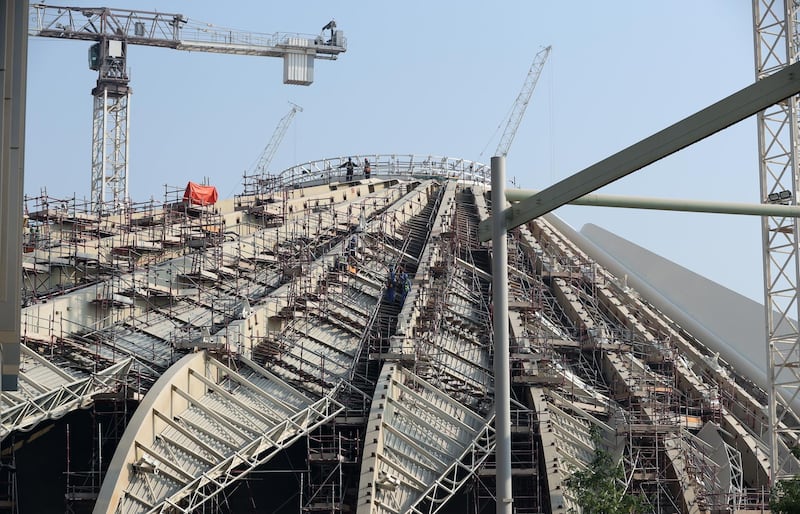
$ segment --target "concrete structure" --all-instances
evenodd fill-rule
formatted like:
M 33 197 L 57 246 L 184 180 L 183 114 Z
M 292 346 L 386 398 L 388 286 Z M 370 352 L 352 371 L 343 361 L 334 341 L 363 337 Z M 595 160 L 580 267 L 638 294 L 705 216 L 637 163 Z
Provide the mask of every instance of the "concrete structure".
M 163 202 L 134 204 L 126 215 L 99 217 L 73 199 L 27 198 L 23 251 L 22 361 L 19 393 L 0 395 L 4 451 L 0 479 L 2 500 L 22 512 L 55 510 L 107 512 L 201 511 L 238 512 L 489 512 L 495 509 L 494 373 L 491 244 L 479 242 L 478 225 L 492 214 L 488 166 L 474 162 L 428 155 L 355 155 L 372 163 L 371 178 L 356 175 L 349 183 L 340 157 L 299 164 L 276 175 L 247 177 L 241 195 L 203 207 L 183 199 L 183 188 L 167 188 Z M 565 513 L 577 505 L 564 481 L 576 470 L 586 469 L 598 448 L 607 451 L 624 466 L 628 494 L 639 494 L 653 512 L 761 512 L 769 489 L 762 307 L 592 226 L 579 233 L 550 214 L 510 231 L 507 240 L 512 485 L 514 513 Z M 722 305 L 738 319 L 720 322 Z M 49 466 L 31 469 L 47 453 Z

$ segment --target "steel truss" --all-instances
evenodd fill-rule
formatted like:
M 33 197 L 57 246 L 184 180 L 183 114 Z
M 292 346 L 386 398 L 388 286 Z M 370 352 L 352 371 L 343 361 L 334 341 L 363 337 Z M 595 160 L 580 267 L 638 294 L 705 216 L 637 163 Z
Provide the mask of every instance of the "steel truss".
M 478 432 L 470 445 L 464 450 L 459 458 L 455 460 L 407 511 L 419 514 L 434 514 L 447 504 L 448 500 L 453 497 L 466 482 L 474 477 L 486 459 L 495 452 L 496 440 L 493 415 L 482 429 Z
M 93 121 L 91 190 L 92 211 L 96 213 L 105 212 L 113 213 L 122 212 L 128 200 L 128 146 L 130 90 L 126 88 L 125 92 L 120 94 L 112 92 L 105 88 L 95 92 L 94 100 Z
M 488 165 L 479 162 L 440 156 L 407 154 L 362 154 L 350 156 L 358 167 L 354 177 L 359 178 L 362 170 L 360 166 L 365 157 L 371 162 L 372 176 L 403 178 L 408 177 L 429 177 L 452 178 L 469 182 L 475 182 L 488 184 L 490 180 L 490 169 Z M 277 173 L 270 185 L 271 191 L 260 191 L 263 193 L 280 191 L 288 187 L 302 183 L 309 185 L 343 180 L 346 170 L 338 167 L 349 159 L 342 156 L 311 161 L 293 166 Z
M 789 463 L 793 457 L 782 445 L 797 445 L 800 440 L 800 430 L 795 419 L 789 419 L 790 407 L 800 399 L 800 330 L 797 323 L 800 318 L 800 305 L 798 301 L 798 277 L 800 273 L 800 260 L 798 256 L 798 222 L 796 218 L 764 216 L 762 220 L 762 231 L 766 333 L 770 470 L 772 482 L 790 473 Z M 798 97 L 794 96 L 757 114 L 761 201 L 766 204 L 776 200 L 797 206 L 798 182 L 797 164 L 798 152 Z M 798 60 L 797 22 L 797 7 L 794 1 L 778 0 L 753 0 L 756 77 L 759 81 Z
M 100 392 L 115 391 L 124 381 L 133 359 L 126 359 L 104 370 L 66 384 L 31 398 L 21 399 L 4 394 L 3 403 L 12 404 L 0 412 L 0 441 L 16 430 L 23 431 L 30 430 L 43 420 L 57 418 L 79 407 L 85 407 L 91 404 L 95 395 Z M 21 349 L 25 358 L 37 361 L 39 365 L 46 366 L 59 375 L 64 375 L 63 371 L 23 345 Z
M 213 498 L 235 482 L 247 476 L 247 474 L 268 461 L 274 456 L 332 419 L 343 410 L 343 406 L 334 400 L 335 392 L 326 396 L 276 426 L 218 464 L 187 483 L 182 489 L 146 512 L 150 513 L 163 512 L 174 512 L 191 513 Z M 259 453 L 263 447 L 267 447 L 267 451 Z

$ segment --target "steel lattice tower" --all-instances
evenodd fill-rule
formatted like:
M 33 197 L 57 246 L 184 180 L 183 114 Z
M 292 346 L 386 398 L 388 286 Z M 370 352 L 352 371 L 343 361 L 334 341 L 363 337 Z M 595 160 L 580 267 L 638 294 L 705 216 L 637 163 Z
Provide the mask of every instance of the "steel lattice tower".
M 131 91 L 126 66 L 126 44 L 120 41 L 112 41 L 104 39 L 92 48 L 97 54 L 97 65 L 92 67 L 99 71 L 97 85 L 92 92 L 94 99 L 93 109 L 91 199 L 93 212 L 120 212 L 124 207 L 128 194 L 128 158 L 129 106 Z
M 766 334 L 770 466 L 772 482 L 792 472 L 788 465 L 791 455 L 783 445 L 796 445 L 800 439 L 800 428 L 784 406 L 800 400 L 800 330 L 796 322 L 800 319 L 800 305 L 798 301 L 798 278 L 800 274 L 800 260 L 798 256 L 798 219 L 786 217 L 763 216 L 762 229 Z M 798 96 L 772 106 L 757 114 L 761 201 L 797 204 L 798 184 L 797 168 L 798 148 Z M 753 0 L 756 79 L 760 80 L 797 61 L 797 6 L 793 0 Z

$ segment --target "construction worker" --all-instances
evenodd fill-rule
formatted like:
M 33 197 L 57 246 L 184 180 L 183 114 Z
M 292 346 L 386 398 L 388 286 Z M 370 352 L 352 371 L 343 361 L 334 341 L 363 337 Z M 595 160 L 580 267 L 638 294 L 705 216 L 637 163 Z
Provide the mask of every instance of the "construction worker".
M 338 166 L 338 168 L 346 168 L 346 181 L 352 181 L 353 177 L 353 170 L 357 165 L 353 162 L 351 157 L 348 157 L 348 161 Z
M 348 261 L 352 261 L 356 253 L 358 246 L 358 237 L 354 234 L 350 239 L 347 246 L 347 251 Z
M 396 279 L 395 270 L 393 266 L 389 268 L 389 273 L 387 283 L 387 294 L 386 298 L 388 302 L 393 303 L 395 299 Z
M 363 167 L 364 171 L 364 175 L 365 179 L 369 179 L 371 174 L 371 167 L 369 161 L 365 157 Z
M 398 283 L 400 291 L 400 303 L 404 302 L 406 296 L 410 290 L 411 284 L 407 274 L 401 266 Z
M 325 43 L 328 45 L 332 45 L 336 43 L 334 36 L 335 36 L 336 24 L 335 20 L 330 20 L 327 24 L 323 26 L 322 30 L 323 36 L 325 30 L 330 30 L 330 39 Z

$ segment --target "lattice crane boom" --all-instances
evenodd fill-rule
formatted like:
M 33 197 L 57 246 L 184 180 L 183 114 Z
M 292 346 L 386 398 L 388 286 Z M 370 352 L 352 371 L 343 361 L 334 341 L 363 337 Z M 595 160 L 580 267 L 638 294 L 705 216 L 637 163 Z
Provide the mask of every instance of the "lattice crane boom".
M 297 112 L 302 112 L 303 110 L 300 106 L 292 103 L 291 109 L 279 122 L 270 140 L 262 152 L 256 165 L 253 171 L 253 175 L 258 175 L 263 178 L 268 173 L 268 169 L 276 151 L 283 139 L 293 119 Z
M 309 86 L 313 81 L 314 63 L 316 59 L 334 60 L 346 50 L 346 39 L 333 20 L 324 26 L 319 35 L 305 35 L 297 33 L 262 34 L 219 27 L 205 23 L 192 22 L 181 14 L 121 9 L 72 7 L 32 4 L 29 13 L 29 35 L 36 36 L 97 42 L 90 48 L 89 59 L 91 69 L 98 71 L 98 81 L 92 92 L 94 97 L 91 190 L 92 210 L 97 213 L 115 213 L 124 210 L 128 197 L 128 145 L 130 88 L 127 67 L 127 48 L 129 44 L 159 47 L 190 51 L 274 57 L 282 57 L 284 64 L 283 83 Z
M 543 67 L 548 57 L 552 46 L 548 46 L 537 53 L 527 75 L 522 88 L 514 104 L 503 134 L 498 145 L 495 156 L 507 156 L 507 155 L 539 78 Z
M 29 33 L 35 36 L 94 41 L 104 38 L 123 41 L 129 44 L 170 48 L 182 50 L 261 56 L 284 57 L 292 51 L 313 54 L 315 58 L 333 59 L 346 50 L 346 41 L 341 31 L 336 30 L 333 24 L 331 38 L 326 40 L 322 35 L 309 35 L 297 33 L 280 33 L 266 34 L 249 32 L 215 26 L 211 24 L 191 21 L 181 14 L 105 8 L 62 7 L 43 4 L 31 4 Z

